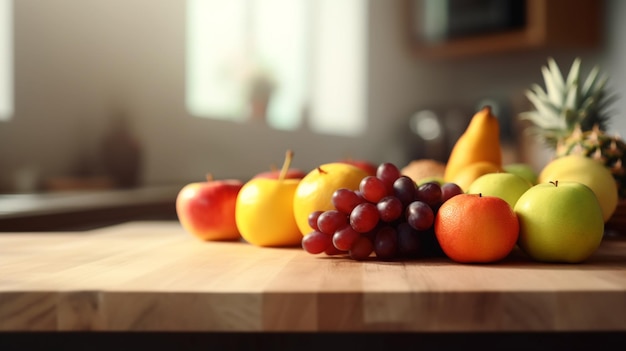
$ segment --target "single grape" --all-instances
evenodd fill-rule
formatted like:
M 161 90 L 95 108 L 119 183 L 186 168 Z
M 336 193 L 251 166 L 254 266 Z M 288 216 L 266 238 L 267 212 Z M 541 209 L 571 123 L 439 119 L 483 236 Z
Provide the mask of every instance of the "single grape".
M 375 238 L 376 234 L 378 230 L 381 225 L 380 221 L 378 225 L 377 225 L 371 230 L 367 232 L 363 233 L 361 233 L 361 236 L 367 237 L 371 242 L 373 242 Z
M 340 250 L 335 247 L 335 246 L 331 244 L 328 247 L 324 252 L 326 255 L 331 256 L 339 255 L 348 253 L 347 252 L 347 251 Z
M 320 210 L 319 211 L 315 211 L 310 213 L 308 217 L 308 223 L 310 227 L 314 230 L 320 231 L 317 225 L 317 223 L 319 216 L 325 211 Z
M 442 195 L 441 186 L 436 182 L 428 182 L 419 186 L 417 190 L 417 194 L 416 199 L 420 201 L 424 202 L 433 208 L 437 208 L 441 203 Z
M 331 236 L 326 234 L 319 231 L 314 230 L 304 236 L 301 243 L 304 250 L 311 254 L 318 254 L 326 251 L 329 246 L 332 246 L 332 241 Z
M 413 201 L 406 209 L 406 219 L 409 225 L 415 229 L 419 231 L 428 229 L 432 227 L 434 223 L 434 214 L 433 210 L 427 203 L 420 201 Z
M 345 226 L 334 233 L 332 237 L 332 242 L 335 248 L 340 250 L 347 251 L 352 247 L 355 242 L 361 235 L 361 233 L 357 232 L 350 226 Z
M 345 188 L 338 189 L 332 194 L 331 201 L 334 207 L 341 212 L 349 215 L 356 205 L 365 201 L 361 195 L 352 190 Z
M 380 219 L 377 207 L 371 203 L 367 202 L 357 205 L 353 210 L 350 215 L 350 224 L 354 230 L 360 233 L 364 233 L 370 231 L 375 228 L 378 223 Z
M 373 203 L 377 203 L 381 199 L 388 194 L 387 188 L 383 181 L 378 178 L 374 176 L 367 176 L 362 179 L 360 183 L 359 188 L 363 198 Z
M 421 248 L 421 244 L 419 234 L 419 232 L 412 227 L 406 222 L 402 222 L 396 227 L 398 246 L 398 255 L 402 257 L 414 258 L 419 256 Z
M 391 226 L 384 226 L 379 229 L 376 235 L 374 242 L 374 251 L 377 257 L 381 259 L 391 259 L 397 257 L 398 247 L 398 243 L 396 230 Z
M 337 210 L 328 210 L 320 214 L 317 221 L 318 230 L 328 235 L 332 235 L 335 231 L 343 227 L 348 225 L 348 219 L 347 215 Z
M 349 255 L 352 259 L 357 260 L 364 260 L 368 258 L 374 250 L 372 241 L 368 238 L 364 236 L 360 236 L 356 241 L 349 251 Z
M 394 196 L 386 196 L 379 201 L 376 206 L 378 210 L 380 219 L 385 222 L 391 222 L 401 217 L 403 213 L 404 207 L 400 199 Z
M 413 179 L 407 176 L 403 175 L 394 181 L 393 186 L 394 191 L 394 195 L 400 199 L 404 207 L 408 206 L 410 203 L 416 199 L 417 187 Z
M 378 178 L 384 183 L 390 194 L 392 193 L 393 189 L 393 184 L 401 175 L 401 173 L 397 166 L 392 163 L 388 162 L 384 162 L 377 167 L 376 176 Z
M 441 185 L 441 203 L 443 203 L 455 196 L 463 193 L 463 191 L 461 187 L 457 184 L 452 182 L 447 182 Z

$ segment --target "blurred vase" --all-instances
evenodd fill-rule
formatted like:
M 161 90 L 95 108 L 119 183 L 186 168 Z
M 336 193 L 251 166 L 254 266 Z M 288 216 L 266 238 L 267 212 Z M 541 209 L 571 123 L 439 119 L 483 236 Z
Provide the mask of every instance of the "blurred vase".
M 137 187 L 140 182 L 140 177 L 142 157 L 142 151 L 140 143 L 130 129 L 127 119 L 123 116 L 115 116 L 112 124 L 109 130 L 103 138 L 102 149 L 103 164 L 107 173 L 114 181 L 117 187 L 124 188 Z

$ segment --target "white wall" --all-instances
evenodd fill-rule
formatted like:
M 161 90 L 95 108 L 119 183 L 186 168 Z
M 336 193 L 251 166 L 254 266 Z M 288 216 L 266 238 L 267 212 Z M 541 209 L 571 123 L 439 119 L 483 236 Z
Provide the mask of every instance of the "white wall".
M 549 54 L 568 64 L 575 55 L 582 55 L 584 63 L 607 60 L 624 76 L 623 67 L 619 64 L 626 55 L 626 48 L 617 33 L 626 33 L 621 16 L 626 14 L 624 2 L 614 0 L 608 2 L 612 14 L 608 23 L 611 35 L 604 51 L 543 51 L 455 61 L 422 61 L 408 55 L 401 21 L 403 1 L 370 1 L 369 79 L 369 131 L 359 138 L 344 138 L 313 134 L 304 128 L 295 132 L 276 131 L 264 126 L 202 119 L 189 116 L 184 107 L 184 73 L 185 51 L 184 0 L 21 0 L 15 2 L 15 117 L 8 122 L 0 123 L 0 189 L 10 189 L 16 170 L 33 166 L 43 178 L 71 173 L 79 159 L 84 158 L 91 169 L 98 170 L 98 147 L 114 109 L 120 107 L 126 109 L 144 149 L 143 183 L 152 184 L 174 182 L 181 183 L 202 178 L 208 170 L 218 177 L 246 177 L 280 163 L 287 148 L 295 150 L 294 166 L 308 169 L 343 157 L 366 158 L 374 162 L 391 161 L 401 165 L 408 160 L 398 136 L 409 115 L 418 108 L 443 104 L 472 104 L 483 97 L 494 96 L 518 100 L 529 83 L 542 81 L 539 69 Z M 614 125 L 626 136 L 626 122 L 621 120 Z M 617 88 L 626 92 L 626 84 L 623 79 Z

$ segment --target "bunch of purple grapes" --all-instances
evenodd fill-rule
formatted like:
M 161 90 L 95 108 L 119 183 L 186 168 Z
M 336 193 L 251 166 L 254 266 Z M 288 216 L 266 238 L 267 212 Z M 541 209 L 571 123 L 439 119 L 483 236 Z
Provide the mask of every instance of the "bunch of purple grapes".
M 387 162 L 379 165 L 375 176 L 368 176 L 362 179 L 358 191 L 344 188 L 337 189 L 333 194 L 331 200 L 334 209 L 323 211 L 316 211 L 310 214 L 308 218 L 312 231 L 303 237 L 302 248 L 310 254 L 346 255 L 355 260 L 363 260 L 373 256 L 382 260 L 386 260 L 435 256 L 443 254 L 434 235 L 434 223 L 436 214 L 440 206 L 450 198 L 463 192 L 457 184 L 449 182 L 441 185 L 437 182 L 428 182 L 418 186 L 410 177 L 401 174 L 400 170 L 394 164 Z

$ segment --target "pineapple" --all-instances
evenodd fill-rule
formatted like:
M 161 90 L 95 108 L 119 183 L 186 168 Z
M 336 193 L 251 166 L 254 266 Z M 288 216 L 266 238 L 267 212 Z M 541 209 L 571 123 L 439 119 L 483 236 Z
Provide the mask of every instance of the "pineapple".
M 626 161 L 626 143 L 618 135 L 609 135 L 606 131 L 610 119 L 605 110 L 615 97 L 606 95 L 606 84 L 609 77 L 600 74 L 598 66 L 594 67 L 584 81 L 581 80 L 580 65 L 580 58 L 575 59 L 565 81 L 554 59 L 549 58 L 547 67 L 541 67 L 546 88 L 545 92 L 539 85 L 535 84 L 525 94 L 536 109 L 521 113 L 519 118 L 532 122 L 530 130 L 555 152 L 555 158 L 571 154 L 582 154 L 603 163 L 612 173 L 618 184 L 620 198 L 626 198 L 626 179 L 624 166 Z
M 596 124 L 590 131 L 583 131 L 579 124 L 577 125 L 572 134 L 568 137 L 559 141 L 556 147 L 555 156 L 559 157 L 571 154 L 581 154 L 596 160 L 608 167 L 618 184 L 620 198 L 626 198 L 626 170 L 623 168 L 626 163 L 626 143 L 618 135 L 610 135 L 603 131 Z

